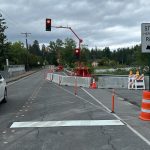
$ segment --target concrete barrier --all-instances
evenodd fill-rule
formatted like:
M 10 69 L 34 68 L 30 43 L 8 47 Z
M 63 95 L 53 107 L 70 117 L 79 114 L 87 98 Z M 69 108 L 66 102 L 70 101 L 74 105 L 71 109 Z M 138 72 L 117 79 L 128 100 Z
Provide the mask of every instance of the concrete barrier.
M 97 84 L 98 88 L 121 88 L 128 89 L 128 76 L 123 76 L 115 75 L 117 76 L 113 75 L 114 76 L 108 75 L 109 76 L 104 75 L 106 76 L 100 76 L 96 77 L 98 78 Z M 50 80 L 51 80 L 56 83 L 62 85 L 74 86 L 75 84 L 75 76 L 64 76 L 56 74 L 50 73 L 47 74 L 47 79 Z M 77 86 L 85 87 L 89 87 L 91 82 L 91 77 L 76 77 L 77 79 Z M 145 88 L 148 89 L 149 85 L 149 77 L 147 76 L 145 76 Z
M 61 81 L 61 85 L 63 85 L 74 86 L 75 84 L 75 77 L 73 76 L 63 76 Z
M 104 76 L 98 76 L 98 80 L 97 85 L 98 83 L 98 88 L 126 88 L 127 90 L 128 86 L 128 76 L 120 76 L 118 75 L 114 76 L 116 75 L 110 76 L 111 75 L 106 76 L 106 75 Z M 144 79 L 145 81 L 145 88 L 148 89 L 149 87 L 149 77 L 147 76 L 146 75 Z
M 106 76 L 103 77 L 103 76 L 99 77 L 98 78 L 98 88 L 127 88 L 128 86 L 128 77 L 120 77 Z
M 89 88 L 90 86 L 91 81 L 91 77 L 77 77 L 77 85 L 82 87 L 86 87 Z
M 46 79 L 58 84 L 61 85 L 75 86 L 75 81 L 77 81 L 77 86 L 80 87 L 88 87 L 89 89 L 91 81 L 91 77 L 84 77 L 70 76 L 65 76 L 52 73 L 47 73 Z
M 149 89 L 149 77 L 147 76 L 146 75 L 144 79 L 145 81 L 145 89 Z
M 53 73 L 53 77 L 52 82 L 59 84 L 60 82 L 60 76 L 62 75 L 54 74 Z

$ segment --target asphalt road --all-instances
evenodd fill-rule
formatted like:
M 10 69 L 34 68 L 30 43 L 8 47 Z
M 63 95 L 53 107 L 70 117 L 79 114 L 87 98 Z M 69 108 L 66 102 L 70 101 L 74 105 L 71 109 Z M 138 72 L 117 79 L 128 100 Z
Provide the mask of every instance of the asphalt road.
M 78 89 L 78 96 L 74 95 L 74 87 L 59 86 L 45 80 L 44 79 L 44 73 L 45 72 L 41 71 L 26 78 L 20 80 L 12 84 L 8 85 L 8 103 L 0 105 L 0 150 L 149 150 L 150 148 L 148 145 L 132 132 L 128 129 L 126 125 L 112 125 L 108 126 L 104 125 L 103 126 L 97 125 L 90 125 L 96 120 L 114 120 L 118 120 L 114 115 L 106 111 L 99 103 L 95 101 L 84 92 L 80 89 Z M 55 123 L 53 127 L 34 127 L 35 124 L 31 123 L 31 121 L 37 122 L 50 121 L 60 121 L 60 122 Z M 70 124 L 64 127 L 61 121 L 69 122 L 70 121 L 75 121 L 75 123 L 82 123 L 79 121 L 91 121 L 90 123 L 84 126 Z M 30 123 L 31 127 L 22 127 L 10 128 L 14 122 L 26 122 Z

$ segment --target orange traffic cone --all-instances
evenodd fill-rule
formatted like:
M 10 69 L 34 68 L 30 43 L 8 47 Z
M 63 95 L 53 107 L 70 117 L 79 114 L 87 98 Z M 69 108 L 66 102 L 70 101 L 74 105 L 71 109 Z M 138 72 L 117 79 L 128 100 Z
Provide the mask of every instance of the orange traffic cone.
M 94 78 L 92 84 L 91 82 L 91 87 L 92 89 L 96 89 L 97 87 L 95 80 Z
M 143 91 L 143 95 L 141 108 L 141 112 L 139 118 L 145 121 L 150 121 L 150 91 Z

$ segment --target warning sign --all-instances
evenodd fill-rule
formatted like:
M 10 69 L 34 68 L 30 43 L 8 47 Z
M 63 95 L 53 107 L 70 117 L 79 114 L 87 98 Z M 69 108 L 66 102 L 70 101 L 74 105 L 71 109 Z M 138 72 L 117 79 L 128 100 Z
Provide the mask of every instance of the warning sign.
M 142 23 L 141 26 L 141 37 L 142 51 L 144 53 L 150 53 L 150 23 Z

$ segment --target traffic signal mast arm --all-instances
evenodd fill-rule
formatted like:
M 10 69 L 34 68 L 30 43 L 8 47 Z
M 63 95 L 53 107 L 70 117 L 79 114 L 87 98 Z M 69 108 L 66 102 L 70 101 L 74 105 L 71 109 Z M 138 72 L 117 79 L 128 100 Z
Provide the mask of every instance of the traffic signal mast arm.
M 84 76 L 82 77 L 87 76 L 89 76 L 87 77 L 91 76 L 88 72 L 89 68 L 88 70 L 88 67 L 85 66 L 85 67 L 82 66 L 80 62 L 80 50 L 81 46 L 80 48 L 82 42 L 84 41 L 80 38 L 79 37 L 74 31 L 71 27 L 57 26 L 52 26 L 50 27 L 57 28 L 62 28 L 71 30 L 71 31 L 76 37 L 79 41 L 79 48 L 76 48 L 75 50 L 75 54 L 76 58 L 78 61 L 78 67 L 74 70 L 74 74 L 77 76 Z
M 58 26 L 53 26 L 51 27 L 58 28 L 63 28 L 71 30 L 72 33 L 78 38 L 79 42 L 79 50 L 80 48 L 80 44 L 84 41 L 80 38 L 79 37 L 74 31 L 71 27 Z

